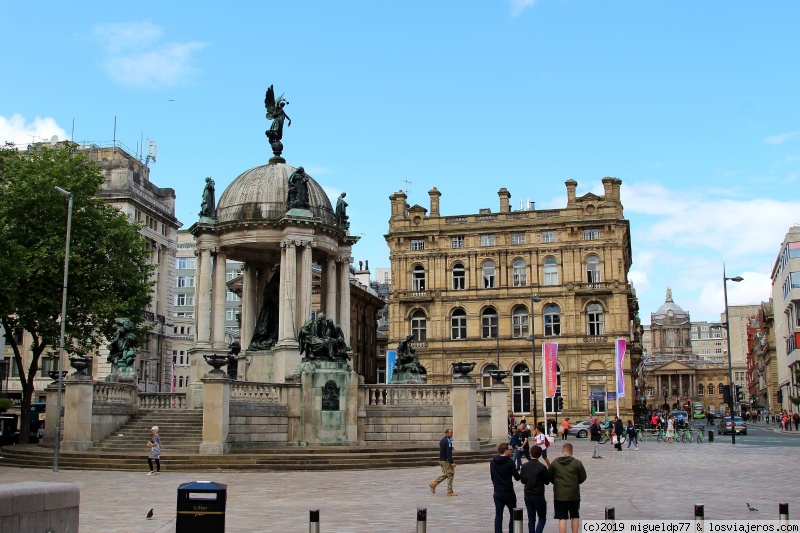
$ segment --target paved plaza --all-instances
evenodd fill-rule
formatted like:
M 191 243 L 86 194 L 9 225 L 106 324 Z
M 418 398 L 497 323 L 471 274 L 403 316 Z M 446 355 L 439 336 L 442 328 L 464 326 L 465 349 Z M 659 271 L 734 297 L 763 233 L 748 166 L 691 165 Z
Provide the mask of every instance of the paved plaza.
M 210 480 L 228 485 L 226 532 L 307 532 L 309 509 L 320 509 L 320 530 L 326 533 L 416 531 L 416 507 L 428 509 L 428 532 L 491 532 L 494 512 L 488 463 L 457 466 L 454 485 L 459 497 L 446 497 L 444 483 L 432 496 L 427 483 L 440 472 L 432 467 L 387 470 L 250 473 L 211 472 L 201 473 L 169 473 L 169 457 L 165 455 L 161 476 L 146 476 L 146 459 L 142 458 L 142 473 L 79 471 L 60 471 L 0 468 L 1 482 L 40 481 L 70 482 L 79 486 L 81 493 L 80 518 L 81 532 L 175 532 L 177 486 L 187 481 Z M 799 449 L 795 447 L 773 447 L 730 445 L 730 437 L 718 437 L 716 443 L 692 444 L 641 443 L 640 450 L 615 451 L 610 443 L 601 446 L 603 460 L 591 459 L 593 445 L 585 439 L 569 439 L 575 446 L 575 456 L 584 462 L 589 477 L 582 487 L 582 517 L 602 520 L 605 506 L 615 507 L 617 519 L 692 519 L 694 503 L 704 503 L 707 519 L 777 519 L 778 501 L 789 502 L 791 518 L 800 517 Z M 547 487 L 548 521 L 544 531 L 557 531 L 557 523 L 552 518 L 552 491 Z M 549 450 L 552 458 L 559 454 L 561 442 L 557 440 Z M 518 506 L 524 507 L 521 484 L 517 487 Z M 760 510 L 757 514 L 748 512 L 746 502 Z M 154 508 L 153 520 L 144 519 L 149 508 Z M 792 439 L 800 437 L 795 434 L 783 438 Z

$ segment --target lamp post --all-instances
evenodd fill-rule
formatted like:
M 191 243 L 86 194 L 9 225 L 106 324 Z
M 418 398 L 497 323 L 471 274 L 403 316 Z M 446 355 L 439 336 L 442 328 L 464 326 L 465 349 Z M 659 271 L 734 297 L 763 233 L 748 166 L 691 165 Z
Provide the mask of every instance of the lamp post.
M 727 343 L 729 370 L 729 404 L 731 420 L 731 442 L 735 445 L 735 424 L 734 401 L 733 397 L 735 393 L 734 386 L 732 368 L 732 356 L 730 339 L 731 335 L 727 293 L 727 281 L 740 282 L 744 279 L 740 276 L 730 277 L 726 277 L 725 267 L 723 264 L 723 278 L 724 298 L 725 314 L 726 318 L 725 323 L 727 334 Z
M 65 256 L 62 295 L 62 302 L 60 332 L 60 354 L 58 364 L 59 376 L 63 376 L 63 370 L 65 354 L 65 334 L 69 258 L 70 252 L 71 222 L 73 203 L 73 196 L 71 192 L 67 191 L 60 187 L 56 186 L 55 190 L 68 197 L 68 206 Z M 62 394 L 63 380 L 58 378 L 58 386 L 56 410 L 56 421 L 53 466 L 53 471 L 58 473 L 58 465 L 60 446 L 62 416 L 61 418 L 62 402 Z
M 531 343 L 532 357 L 531 377 L 533 401 L 533 411 L 534 427 L 538 427 L 537 414 L 537 395 L 535 371 L 535 363 L 536 359 L 534 330 L 535 320 L 534 304 L 542 301 L 538 294 L 531 295 L 531 324 L 530 335 L 524 340 L 529 340 Z

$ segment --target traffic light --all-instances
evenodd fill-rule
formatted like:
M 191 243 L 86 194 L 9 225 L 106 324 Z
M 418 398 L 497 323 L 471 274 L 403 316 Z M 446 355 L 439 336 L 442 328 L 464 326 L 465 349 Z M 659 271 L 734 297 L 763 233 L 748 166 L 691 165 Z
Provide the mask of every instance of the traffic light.
M 738 402 L 742 402 L 744 400 L 744 396 L 742 388 L 740 385 L 735 385 L 736 393 L 736 398 Z
M 730 385 L 723 385 L 722 387 L 723 403 L 726 404 L 730 404 L 731 400 Z
M 556 411 L 559 412 L 563 411 L 563 397 L 561 396 L 557 396 L 556 399 Z

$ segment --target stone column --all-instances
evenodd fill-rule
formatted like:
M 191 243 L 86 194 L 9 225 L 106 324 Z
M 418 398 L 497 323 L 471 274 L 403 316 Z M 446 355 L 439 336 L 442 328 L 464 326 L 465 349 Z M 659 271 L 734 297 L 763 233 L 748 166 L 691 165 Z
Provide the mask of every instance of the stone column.
M 196 339 L 196 344 L 201 345 L 210 345 L 210 294 L 211 290 L 210 283 L 210 269 L 211 257 L 209 248 L 202 248 L 198 258 L 197 279 L 197 286 L 195 302 L 197 315 L 196 324 L 197 324 Z
M 453 430 L 454 434 L 453 443 L 455 449 L 465 451 L 479 451 L 477 412 L 477 383 L 470 378 L 464 379 L 454 378 L 451 391 L 451 402 L 453 415 Z
M 231 380 L 224 377 L 215 377 L 208 374 L 202 379 L 204 391 L 203 414 L 203 434 L 199 454 L 220 455 L 228 453 L 230 446 L 227 442 L 229 430 L 229 404 Z
M 338 323 L 337 308 L 337 291 L 338 281 L 336 273 L 337 271 L 336 257 L 328 257 L 325 264 L 325 271 L 324 275 L 326 282 L 325 304 L 324 311 L 327 317 L 331 318 L 336 323 Z
M 55 438 L 55 429 L 58 422 L 57 411 L 56 407 L 57 401 L 58 388 L 57 384 L 50 384 L 45 388 L 46 396 L 45 429 L 45 434 L 43 438 L 43 444 L 49 445 L 53 445 Z M 65 391 L 62 383 L 62 396 Z
M 295 325 L 295 321 L 297 314 L 297 284 L 296 247 L 294 241 L 288 240 L 282 242 L 281 282 L 279 320 L 280 324 L 279 342 L 290 339 L 294 340 L 296 336 Z
M 225 332 L 226 296 L 227 292 L 226 279 L 226 252 L 218 251 L 215 256 L 213 264 L 213 285 L 212 292 L 213 296 L 212 315 L 212 343 L 215 350 L 224 350 L 228 347 L 225 344 Z
M 312 252 L 313 242 L 307 241 L 302 244 L 300 266 L 298 270 L 299 297 L 297 318 L 295 331 L 299 332 L 300 328 L 311 317 L 312 307 L 312 288 L 313 284 L 312 263 Z
M 76 452 L 89 450 L 93 447 L 92 434 L 92 417 L 94 381 L 88 376 L 72 375 L 65 379 L 64 410 L 64 434 L 61 449 L 65 451 L 71 451 Z
M 350 327 L 350 276 L 349 267 L 351 258 L 347 256 L 340 257 L 339 268 L 338 299 L 339 303 L 338 312 L 338 322 L 341 327 L 344 334 L 346 343 L 349 345 L 351 344 L 350 339 L 351 334 Z
M 254 264 L 247 263 L 243 266 L 244 270 L 242 296 L 242 321 L 240 337 L 242 349 L 246 350 L 252 337 L 254 330 L 258 312 L 257 307 L 257 289 L 256 268 Z
M 491 417 L 491 436 L 492 444 L 497 444 L 507 441 L 508 429 L 508 387 L 502 383 L 495 383 L 491 388 L 486 389 L 489 401 Z

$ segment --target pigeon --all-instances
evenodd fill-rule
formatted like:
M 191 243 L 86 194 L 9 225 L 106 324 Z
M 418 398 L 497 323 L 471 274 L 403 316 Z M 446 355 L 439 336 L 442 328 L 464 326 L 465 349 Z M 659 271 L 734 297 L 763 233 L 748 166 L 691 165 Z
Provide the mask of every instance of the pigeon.
M 146 519 L 150 520 L 151 519 L 152 519 L 154 512 L 153 508 L 152 507 L 148 513 L 147 512 Z
M 758 512 L 758 509 L 753 507 L 748 503 L 746 502 L 747 507 L 750 512 Z

